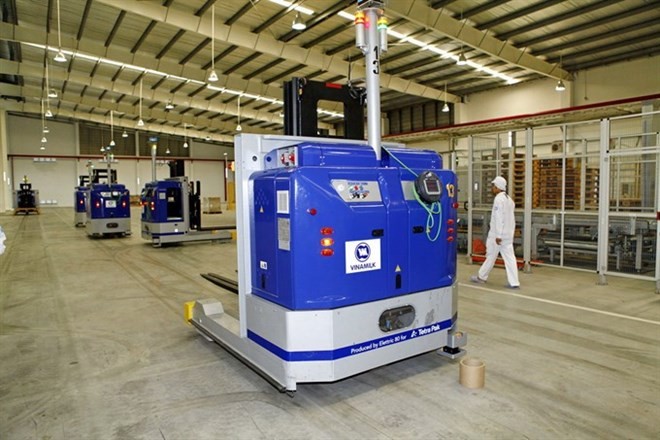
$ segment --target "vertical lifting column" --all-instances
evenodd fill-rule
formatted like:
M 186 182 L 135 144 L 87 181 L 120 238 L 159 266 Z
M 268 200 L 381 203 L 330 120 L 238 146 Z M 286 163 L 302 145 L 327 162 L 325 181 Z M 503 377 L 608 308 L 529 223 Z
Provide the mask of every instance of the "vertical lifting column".
M 380 55 L 387 51 L 387 21 L 384 16 L 383 1 L 374 0 L 358 1 L 358 10 L 355 15 L 356 37 L 356 45 L 366 57 L 365 73 L 366 71 L 367 107 L 368 142 L 375 152 L 377 161 L 381 159 L 381 132 L 380 77 Z

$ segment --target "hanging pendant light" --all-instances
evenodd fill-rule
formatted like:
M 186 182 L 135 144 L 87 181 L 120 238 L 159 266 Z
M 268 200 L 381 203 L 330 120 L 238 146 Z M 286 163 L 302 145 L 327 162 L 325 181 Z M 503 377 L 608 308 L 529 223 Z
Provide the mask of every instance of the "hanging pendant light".
M 240 123 L 241 119 L 241 112 L 240 103 L 241 95 L 238 96 L 237 105 L 237 124 L 236 131 L 240 132 L 241 130 L 242 132 L 242 127 Z
M 122 134 L 122 138 L 128 138 L 128 134 L 126 130 L 124 130 Z
M 49 79 L 49 66 L 48 57 L 46 53 L 45 60 L 45 72 L 46 86 L 46 90 L 50 90 Z M 49 91 L 46 95 L 47 109 L 45 116 L 49 118 L 53 117 L 53 115 L 50 109 L 50 99 L 51 95 Z
M 113 148 L 116 144 L 114 140 L 114 110 L 111 110 L 110 112 L 111 132 L 110 141 L 109 145 Z
M 43 97 L 40 101 L 41 105 L 41 113 L 42 127 L 42 131 L 43 133 L 47 133 L 47 128 L 45 124 L 44 99 L 43 101 Z M 40 151 L 41 150 L 45 150 L 45 144 L 47 143 L 47 139 L 45 135 L 43 135 L 41 141 Z
M 42 132 L 45 134 L 48 134 L 49 132 L 49 130 L 47 126 L 45 126 L 42 128 Z
M 215 70 L 215 66 L 214 62 L 215 52 L 215 5 L 212 5 L 211 18 L 211 70 L 209 73 L 207 81 L 210 82 L 217 82 L 219 79 L 216 71 Z
M 450 111 L 450 109 L 447 102 L 447 82 L 445 81 L 444 100 L 445 101 L 443 106 L 441 111 L 446 113 Z
M 467 64 L 467 59 L 464 53 L 463 48 L 461 48 L 461 51 L 458 58 L 457 65 L 462 66 Z
M 306 24 L 302 19 L 300 15 L 300 12 L 297 12 L 293 22 L 292 25 L 292 29 L 294 30 L 301 31 L 306 29 Z
M 184 139 L 183 148 L 186 149 L 189 147 L 187 140 L 187 124 L 184 123 Z
M 61 37 L 61 29 L 60 6 L 60 0 L 57 0 L 56 4 L 57 10 L 57 14 L 58 36 L 58 44 L 59 48 L 57 53 L 55 57 L 54 56 L 54 61 L 59 62 L 66 62 L 67 60 L 62 50 Z
M 139 96 L 139 119 L 137 125 L 138 127 L 142 127 L 145 125 L 143 120 L 142 117 L 142 105 L 143 95 L 142 97 L 143 89 L 143 78 L 140 79 Z
M 566 90 L 566 87 L 561 78 L 560 78 L 557 83 L 555 87 L 555 91 L 560 92 L 562 92 Z M 559 66 L 560 72 L 562 69 L 562 64 L 563 58 L 562 60 L 562 55 L 560 52 L 560 57 Z
M 168 146 L 165 153 L 166 153 L 166 155 L 172 154 L 171 153 L 171 152 Z
M 48 93 L 49 98 L 57 98 L 58 96 L 58 94 L 56 90 L 51 88 Z
M 166 111 L 167 110 L 171 110 L 175 108 L 175 107 L 171 101 L 172 100 L 168 100 L 168 101 L 165 106 Z

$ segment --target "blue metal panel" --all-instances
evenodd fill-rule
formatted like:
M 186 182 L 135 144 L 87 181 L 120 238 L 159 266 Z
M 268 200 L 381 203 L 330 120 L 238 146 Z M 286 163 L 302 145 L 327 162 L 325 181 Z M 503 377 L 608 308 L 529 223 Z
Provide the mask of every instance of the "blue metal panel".
M 292 310 L 330 309 L 368 302 L 452 285 L 456 272 L 456 248 L 450 223 L 456 221 L 455 192 L 444 191 L 441 201 L 442 217 L 435 217 L 435 227 L 427 234 L 428 213 L 418 201 L 406 199 L 401 181 L 413 182 L 417 174 L 430 169 L 435 170 L 445 188 L 457 182 L 453 172 L 440 169 L 442 162 L 438 154 L 430 151 L 400 149 L 390 150 L 397 160 L 385 153 L 379 163 L 371 147 L 304 143 L 285 152 L 299 156 L 285 160 L 296 165 L 265 170 L 254 175 L 253 276 L 253 293 Z M 380 198 L 354 201 L 339 194 L 332 182 L 354 182 L 357 193 L 360 181 L 380 193 Z M 269 153 L 270 162 L 280 161 L 281 150 Z M 365 265 L 360 264 L 362 251 L 367 259 Z M 331 250 L 332 255 L 322 255 L 322 249 Z M 432 241 L 438 227 L 440 231 L 436 240 Z M 331 239 L 333 244 L 321 243 L 325 239 Z M 369 253 L 380 258 L 370 260 Z M 327 236 L 322 231 L 333 231 Z
M 142 211 L 141 216 L 141 220 L 147 222 L 159 223 L 174 222 L 181 222 L 183 217 L 171 218 L 168 217 L 168 199 L 167 201 L 168 190 L 176 191 L 181 197 L 181 182 L 174 180 L 164 180 L 162 181 L 150 182 L 146 184 L 141 194 Z
M 80 213 L 86 213 L 86 206 L 85 199 L 86 201 L 85 193 L 87 189 L 86 187 L 75 187 L 74 198 L 74 202 L 75 212 Z
M 89 219 L 127 218 L 130 218 L 130 194 L 123 184 L 94 184 L 90 187 L 89 194 L 89 202 L 87 208 L 87 215 Z

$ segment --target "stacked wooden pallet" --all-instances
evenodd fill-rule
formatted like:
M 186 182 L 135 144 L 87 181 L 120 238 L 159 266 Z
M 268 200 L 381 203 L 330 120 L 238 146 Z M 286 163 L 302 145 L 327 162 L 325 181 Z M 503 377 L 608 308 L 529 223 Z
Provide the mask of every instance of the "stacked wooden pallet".
M 541 209 L 562 209 L 562 191 L 563 175 L 562 159 L 541 159 L 535 161 L 533 182 L 534 202 L 533 207 Z M 579 163 L 572 159 L 568 159 L 565 164 L 565 191 L 563 195 L 564 205 L 565 209 L 579 209 L 581 184 Z
M 588 167 L 586 168 L 585 187 L 585 209 L 592 210 L 598 208 L 599 202 L 599 177 L 600 171 L 598 168 Z
M 506 177 L 509 176 L 509 165 L 512 164 L 513 174 L 512 172 L 512 177 L 508 183 L 507 192 L 514 201 L 517 207 L 521 208 L 524 206 L 525 186 L 525 154 L 514 154 L 513 162 L 507 160 L 509 159 L 509 154 L 504 154 L 503 157 L 507 161 L 502 162 L 502 176 Z

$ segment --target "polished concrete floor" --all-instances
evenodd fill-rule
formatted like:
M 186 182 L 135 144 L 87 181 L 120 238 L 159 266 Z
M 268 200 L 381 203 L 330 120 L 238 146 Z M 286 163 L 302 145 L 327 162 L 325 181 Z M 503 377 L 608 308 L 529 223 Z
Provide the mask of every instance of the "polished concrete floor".
M 181 319 L 183 302 L 200 298 L 220 298 L 229 310 L 235 310 L 235 296 L 224 292 L 199 276 L 204 271 L 235 277 L 235 245 L 231 243 L 202 243 L 156 249 L 140 238 L 136 210 L 133 219 L 134 236 L 120 239 L 87 239 L 84 229 L 74 228 L 71 209 L 53 208 L 31 216 L 0 216 L 0 223 L 8 235 L 8 251 L 0 257 L 0 439 L 410 439 L 558 439 L 602 438 L 660 439 L 660 298 L 653 283 L 611 278 L 608 286 L 596 286 L 594 274 L 543 267 L 521 276 L 521 291 L 504 290 L 504 270 L 495 270 L 487 286 L 460 283 L 459 326 L 469 333 L 468 355 L 486 362 L 486 387 L 473 391 L 458 384 L 458 364 L 431 353 L 390 365 L 332 384 L 302 384 L 293 398 L 280 393 L 220 347 L 206 341 Z M 477 269 L 460 259 L 459 278 L 466 281 Z M 222 215 L 204 218 L 206 222 L 228 221 Z

